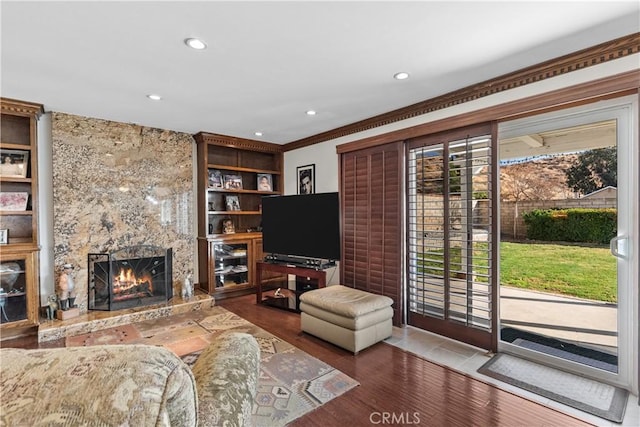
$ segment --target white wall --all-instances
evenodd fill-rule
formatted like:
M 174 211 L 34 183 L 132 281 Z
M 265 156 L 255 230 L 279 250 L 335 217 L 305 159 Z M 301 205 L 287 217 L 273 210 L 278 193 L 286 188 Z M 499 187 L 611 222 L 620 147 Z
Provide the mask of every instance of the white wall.
M 290 151 L 284 153 L 284 176 L 285 182 L 284 191 L 285 195 L 297 194 L 297 167 L 311 164 L 315 164 L 315 193 L 337 192 L 339 188 L 339 158 L 336 152 L 336 143 L 330 142 L 318 144 L 296 150 Z

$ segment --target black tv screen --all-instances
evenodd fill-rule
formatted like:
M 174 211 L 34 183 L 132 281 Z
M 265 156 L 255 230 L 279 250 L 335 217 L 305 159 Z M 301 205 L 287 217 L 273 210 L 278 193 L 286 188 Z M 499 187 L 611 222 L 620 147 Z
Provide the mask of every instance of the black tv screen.
M 271 196 L 262 198 L 262 219 L 263 249 L 265 253 L 333 260 L 339 260 L 340 254 L 339 198 L 337 192 L 305 195 Z

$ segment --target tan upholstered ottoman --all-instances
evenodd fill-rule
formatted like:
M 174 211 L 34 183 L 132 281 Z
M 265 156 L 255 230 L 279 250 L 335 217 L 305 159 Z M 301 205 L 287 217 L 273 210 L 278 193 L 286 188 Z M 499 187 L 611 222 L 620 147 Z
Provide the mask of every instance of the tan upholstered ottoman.
M 336 285 L 307 292 L 300 296 L 301 326 L 303 331 L 318 337 L 357 354 L 359 351 L 391 336 L 393 311 L 391 307 L 393 302 L 389 297 L 377 295 L 340 285 Z

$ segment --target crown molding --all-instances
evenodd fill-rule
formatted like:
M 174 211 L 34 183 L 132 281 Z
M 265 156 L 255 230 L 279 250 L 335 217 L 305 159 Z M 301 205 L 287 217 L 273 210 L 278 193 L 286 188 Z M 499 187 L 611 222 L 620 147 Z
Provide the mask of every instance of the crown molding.
M 476 84 L 427 100 L 328 131 L 282 145 L 285 152 L 289 151 L 364 131 L 411 118 L 471 101 L 501 92 L 544 80 L 631 55 L 640 53 L 640 33 L 635 33 L 582 50 Z
M 218 134 L 204 132 L 200 132 L 192 136 L 197 141 L 195 142 L 241 149 L 260 152 L 273 153 L 283 153 L 283 145 L 266 142 Z
M 6 98 L 0 98 L 0 108 L 2 113 L 31 117 L 35 117 L 37 119 L 40 115 L 44 113 L 43 105 L 39 104 Z

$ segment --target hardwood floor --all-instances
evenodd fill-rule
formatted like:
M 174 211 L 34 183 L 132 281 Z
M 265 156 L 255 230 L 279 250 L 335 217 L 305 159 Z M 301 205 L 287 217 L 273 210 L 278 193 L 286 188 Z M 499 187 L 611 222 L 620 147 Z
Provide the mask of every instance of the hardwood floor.
M 300 314 L 274 308 L 256 305 L 254 294 L 220 301 L 216 303 L 340 370 L 360 382 L 360 386 L 333 400 L 294 422 L 291 426 L 322 426 L 405 425 L 444 426 L 585 426 L 590 424 L 497 388 L 384 343 L 365 349 L 356 356 L 347 351 L 300 331 Z M 2 347 L 41 348 L 64 347 L 64 340 L 38 344 L 34 337 L 2 341 Z
M 460 373 L 422 359 L 391 345 L 382 343 L 364 350 L 355 356 L 348 352 L 300 331 L 300 319 L 298 314 L 274 308 L 255 305 L 255 297 L 251 295 L 220 301 L 216 304 L 229 310 L 340 370 L 359 381 L 361 385 L 342 396 L 331 401 L 293 423 L 294 426 L 352 426 L 375 425 L 474 426 L 585 426 L 590 424 L 541 405 L 514 395 Z

